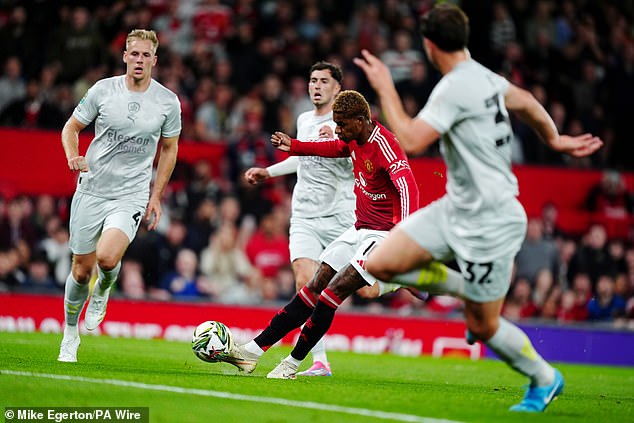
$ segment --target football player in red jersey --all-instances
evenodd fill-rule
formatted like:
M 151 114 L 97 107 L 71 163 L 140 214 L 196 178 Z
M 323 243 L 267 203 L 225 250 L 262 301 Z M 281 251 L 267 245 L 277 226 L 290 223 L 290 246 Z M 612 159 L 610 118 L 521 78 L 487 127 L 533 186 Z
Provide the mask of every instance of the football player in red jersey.
M 317 342 L 328 331 L 338 307 L 350 295 L 360 288 L 374 285 L 378 281 L 362 268 L 368 252 L 383 239 L 394 225 L 418 208 L 419 195 L 417 186 L 406 156 L 393 134 L 379 123 L 371 119 L 370 106 L 362 95 L 355 91 L 349 90 L 339 93 L 333 105 L 333 119 L 337 125 L 336 130 L 339 139 L 325 139 L 318 142 L 302 142 L 277 131 L 270 140 L 274 146 L 293 155 L 305 155 L 329 157 L 351 157 L 355 179 L 356 223 L 329 245 L 320 257 L 321 263 L 314 276 L 283 309 L 279 310 L 265 329 L 251 341 L 243 345 L 233 345 L 228 356 L 223 360 L 234 365 L 247 374 L 254 370 L 261 355 L 288 333 L 306 323 L 294 349 L 267 377 L 272 378 L 294 379 L 300 364 Z

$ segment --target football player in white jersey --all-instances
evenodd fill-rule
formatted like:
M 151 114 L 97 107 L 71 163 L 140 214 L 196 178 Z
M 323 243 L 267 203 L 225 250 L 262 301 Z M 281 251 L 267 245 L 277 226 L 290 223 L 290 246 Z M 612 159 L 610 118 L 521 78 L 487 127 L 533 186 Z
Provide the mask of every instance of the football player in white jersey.
M 573 137 L 559 134 L 551 118 L 540 104 L 529 92 L 514 85 L 472 59 L 467 49 L 469 25 L 467 16 L 456 6 L 442 4 L 434 7 L 421 21 L 421 33 L 428 60 L 444 75 L 431 94 L 427 103 L 415 118 L 410 118 L 405 112 L 387 68 L 378 58 L 366 51 L 354 61 L 364 72 L 377 93 L 388 123 L 408 154 L 420 153 L 440 138 L 441 152 L 447 166 L 447 195 L 413 214 L 392 230 L 387 239 L 372 252 L 366 263 L 366 269 L 377 278 L 415 286 L 423 291 L 426 282 L 442 282 L 453 287 L 464 283 L 465 313 L 468 340 L 483 342 L 511 367 L 530 379 L 530 385 L 522 401 L 510 408 L 514 411 L 541 412 L 563 389 L 563 376 L 538 354 L 523 331 L 499 315 L 510 284 L 513 260 L 525 236 L 526 226 L 525 211 L 517 199 L 518 184 L 511 168 L 511 129 L 507 110 L 511 110 L 534 129 L 543 141 L 554 150 L 577 157 L 590 155 L 600 148 L 604 142 L 589 134 Z M 454 258 L 460 267 L 460 274 L 440 263 Z
M 103 79 L 94 84 L 79 103 L 62 130 L 61 139 L 70 171 L 79 171 L 76 191 L 72 199 L 70 222 L 70 247 L 73 254 L 73 265 L 66 281 L 64 301 L 65 325 L 58 361 L 76 362 L 79 343 L 78 320 L 89 293 L 89 280 L 96 264 L 98 274 L 86 312 L 85 325 L 88 330 L 95 330 L 104 318 L 111 285 L 116 281 L 120 269 L 122 256 L 135 236 L 142 219 L 147 222 L 149 231 L 155 229 L 161 216 L 161 198 L 176 163 L 179 136 L 181 131 L 181 108 L 177 96 L 152 78 L 152 71 L 157 62 L 158 38 L 153 30 L 135 29 L 128 34 L 122 60 L 126 65 L 126 74 Z M 83 157 L 79 151 L 79 133 L 94 120 L 96 133 Z M 154 159 L 160 145 L 160 156 L 152 191 L 150 187 Z
M 313 156 L 291 157 L 266 168 L 249 168 L 244 175 L 249 183 L 256 184 L 276 176 L 297 173 L 297 182 L 293 190 L 289 248 L 297 292 L 313 277 L 318 268 L 320 255 L 329 244 L 354 224 L 355 216 L 354 176 L 352 170 L 352 164 L 350 158 L 325 158 Z M 316 63 L 310 68 L 308 90 L 314 109 L 303 113 L 297 117 L 297 139 L 307 141 L 334 137 L 335 124 L 332 118 L 332 105 L 336 96 L 341 91 L 342 71 L 337 65 L 323 61 Z M 301 376 L 328 376 L 332 375 L 327 356 L 323 338 L 312 350 L 313 364 L 309 369 L 297 375 Z

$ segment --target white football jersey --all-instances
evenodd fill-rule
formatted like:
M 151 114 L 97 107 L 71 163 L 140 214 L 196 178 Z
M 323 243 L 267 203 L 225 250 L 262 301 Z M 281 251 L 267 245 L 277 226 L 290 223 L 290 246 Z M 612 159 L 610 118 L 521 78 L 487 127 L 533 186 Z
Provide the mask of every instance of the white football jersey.
M 511 168 L 511 141 L 513 136 L 508 114 L 503 98 L 509 86 L 508 81 L 471 59 L 459 64 L 442 78 L 433 90 L 427 103 L 417 115 L 441 134 L 440 149 L 447 166 L 447 179 L 446 188 L 451 208 L 450 225 L 452 234 L 455 238 L 451 245 L 465 256 L 471 256 L 476 250 L 491 257 L 498 256 L 522 241 L 523 237 L 508 233 L 499 233 L 497 229 L 511 222 L 521 223 L 527 219 L 522 208 L 514 206 L 518 192 L 518 182 Z M 508 240 L 509 244 L 504 244 L 503 240 Z
M 86 155 L 89 171 L 81 173 L 78 180 L 77 191 L 105 198 L 120 198 L 131 197 L 148 199 L 152 174 L 152 167 L 160 137 L 170 137 L 179 136 L 181 129 L 181 113 L 180 104 L 177 95 L 153 79 L 145 92 L 130 92 L 125 85 L 125 74 L 100 80 L 92 86 L 74 110 L 73 116 L 82 123 L 87 125 L 95 120 L 95 135 L 88 148 Z
M 355 209 L 354 184 L 353 166 L 350 158 L 327 158 L 315 156 L 300 156 L 297 174 L 297 182 L 294 188 L 292 199 L 292 216 L 306 218 L 330 216 Z M 334 132 L 336 125 L 332 119 L 332 112 L 323 116 L 317 116 L 313 110 L 301 114 L 297 120 L 297 139 L 304 141 L 313 141 L 319 139 L 319 129 L 325 125 L 330 126 Z

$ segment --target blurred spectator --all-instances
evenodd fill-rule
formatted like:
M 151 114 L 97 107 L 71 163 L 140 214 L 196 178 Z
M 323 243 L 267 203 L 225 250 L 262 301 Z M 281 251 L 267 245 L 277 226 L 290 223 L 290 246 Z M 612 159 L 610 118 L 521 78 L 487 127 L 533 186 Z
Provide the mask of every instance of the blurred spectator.
M 195 134 L 197 139 L 204 141 L 221 142 L 229 136 L 231 132 L 230 115 L 234 100 L 233 88 L 225 84 L 218 84 L 212 98 L 201 104 L 196 113 L 195 124 Z
M 269 74 L 265 76 L 261 85 L 260 96 L 263 108 L 262 121 L 262 130 L 269 135 L 276 131 L 288 131 L 292 125 L 290 121 L 291 116 L 286 104 L 284 94 L 284 87 L 279 76 L 273 74 Z
M 569 278 L 574 279 L 577 273 L 584 273 L 588 275 L 594 287 L 601 275 L 608 275 L 615 276 L 617 271 L 617 265 L 610 255 L 607 246 L 607 234 L 604 226 L 597 224 L 593 224 L 583 238 L 580 246 L 577 250 L 570 263 L 569 268 Z
M 9 58 L 13 57 L 17 59 L 28 75 L 34 75 L 43 60 L 42 54 L 34 54 L 37 49 L 41 37 L 38 37 L 38 31 L 42 31 L 43 28 L 38 28 L 37 23 L 28 16 L 27 10 L 24 5 L 16 4 L 11 11 L 7 21 L 0 29 L 0 61 L 4 62 Z M 0 94 L 0 104 L 4 99 Z
M 246 255 L 236 244 L 237 235 L 235 227 L 230 224 L 225 224 L 219 228 L 217 232 L 209 238 L 209 245 L 200 253 L 200 272 L 209 279 L 209 291 L 214 298 L 221 302 L 245 302 L 246 298 L 241 299 L 245 294 L 245 289 L 249 290 L 244 285 L 249 283 L 249 278 L 257 278 L 257 270 L 253 268 Z
M 411 63 L 410 73 L 409 77 L 398 82 L 395 86 L 400 95 L 404 100 L 410 96 L 415 101 L 417 109 L 416 114 L 424 106 L 434 85 L 434 81 L 431 80 L 428 74 L 428 68 L 426 63 L 422 60 Z
M 524 278 L 518 278 L 514 283 L 510 290 L 510 294 L 505 302 L 502 312 L 502 315 L 509 320 L 515 321 L 526 318 L 535 317 L 538 313 L 538 307 L 533 303 L 532 296 L 533 289 L 530 282 Z
M 557 220 L 558 218 L 558 210 L 557 205 L 553 202 L 549 201 L 544 204 L 541 211 L 542 228 L 543 238 L 554 241 L 561 238 L 563 234 L 562 233 L 558 226 Z
M 143 269 L 142 264 L 134 260 L 129 260 L 127 259 L 122 261 L 122 264 L 120 276 L 120 287 L 121 293 L 124 297 L 132 299 L 144 299 L 146 296 L 146 288 L 142 273 Z M 156 297 L 152 297 L 155 299 L 160 299 Z
M 156 253 L 155 259 L 147 265 L 153 266 L 150 272 L 152 274 L 158 278 L 154 281 L 145 280 L 152 284 L 158 282 L 164 279 L 166 274 L 173 270 L 176 266 L 175 262 L 179 251 L 185 248 L 185 242 L 187 235 L 187 228 L 185 223 L 179 219 L 171 219 L 165 235 L 159 234 L 155 241 L 154 250 Z
M 37 240 L 37 230 L 30 218 L 29 208 L 26 197 L 15 197 L 8 202 L 6 216 L 0 216 L 0 249 L 5 249 L 17 247 L 20 241 L 24 241 L 32 248 L 35 244 Z
M 491 20 L 489 32 L 489 38 L 490 44 L 494 52 L 499 55 L 502 55 L 508 44 L 512 42 L 516 41 L 516 29 L 515 24 L 509 13 L 507 6 L 503 1 L 497 1 L 493 4 L 492 11 L 493 20 Z
M 25 281 L 26 276 L 19 266 L 20 259 L 19 258 L 19 254 L 16 248 L 4 249 L 0 248 L 0 291 L 4 291 L 15 288 Z
M 598 280 L 596 287 L 596 293 L 595 295 L 588 304 L 589 320 L 597 320 L 610 321 L 616 318 L 624 315 L 625 309 L 625 300 L 614 292 L 614 279 L 608 275 L 601 275 Z
M 258 230 L 249 240 L 246 246 L 246 254 L 251 262 L 262 274 L 265 277 L 275 278 L 280 270 L 290 262 L 290 254 L 288 248 L 288 236 L 279 226 L 277 220 L 273 214 L 267 214 L 262 218 Z
M 200 0 L 196 6 L 195 12 L 192 17 L 192 26 L 194 38 L 198 41 L 202 41 L 208 45 L 212 45 L 221 42 L 227 32 L 230 28 L 232 16 L 232 10 L 227 6 L 222 4 L 220 0 Z
M 72 261 L 72 257 L 69 245 L 69 230 L 57 215 L 48 219 L 46 226 L 46 237 L 40 241 L 39 246 L 45 252 L 52 267 L 55 280 L 59 286 L 63 286 L 71 269 Z
M 32 222 L 36 229 L 37 239 L 40 240 L 46 236 L 47 232 L 46 226 L 48 221 L 56 216 L 57 210 L 56 200 L 51 194 L 41 194 L 35 198 L 35 209 L 33 214 L 31 217 Z
M 532 301 L 539 311 L 542 309 L 548 297 L 552 290 L 555 286 L 553 274 L 550 269 L 541 269 L 536 276 L 533 288 L 532 297 Z
M 562 288 L 557 285 L 553 285 L 551 289 L 548 292 L 540 308 L 539 317 L 543 319 L 557 319 L 559 312 L 561 308 L 561 304 L 562 296 L 564 292 Z
M 61 292 L 61 287 L 57 285 L 56 281 L 51 275 L 49 265 L 45 252 L 39 251 L 34 253 L 28 265 L 28 271 L 22 287 L 29 290 L 44 293 L 46 292 L 53 293 Z
M 100 65 L 106 61 L 106 52 L 102 37 L 92 26 L 88 9 L 84 6 L 77 6 L 72 11 L 69 22 L 63 22 L 54 34 L 48 51 L 50 55 L 50 62 L 59 67 L 60 71 L 59 78 L 61 82 L 72 83 L 89 69 Z M 119 48 L 118 52 L 123 51 Z
M 20 59 L 15 56 L 9 56 L 4 63 L 4 72 L 0 78 L 0 115 L 8 105 L 17 100 L 24 98 L 26 94 L 26 87 L 22 75 L 22 65 Z
M 222 189 L 219 185 L 219 181 L 214 177 L 212 164 L 207 160 L 201 159 L 196 161 L 193 165 L 187 168 L 190 172 L 184 191 L 176 195 L 176 207 L 183 210 L 183 217 L 187 220 L 191 220 L 195 214 L 200 203 L 207 198 L 215 203 L 219 201 L 222 195 Z
M 413 65 L 423 61 L 422 53 L 418 50 L 412 48 L 412 40 L 409 33 L 403 30 L 397 30 L 393 36 L 393 47 L 384 52 L 380 56 L 381 59 L 389 69 L 395 84 L 411 78 Z
M 187 249 L 178 250 L 175 260 L 174 268 L 161 278 L 160 287 L 170 293 L 173 298 L 191 298 L 207 296 L 211 294 L 206 278 L 202 277 L 198 274 L 198 259 L 196 254 L 193 250 Z
M 587 320 L 588 316 L 587 302 L 576 292 L 572 290 L 567 290 L 562 293 L 560 307 L 557 313 L 557 320 L 564 322 L 578 322 Z
M 552 275 L 557 273 L 559 256 L 558 250 L 554 241 L 544 238 L 543 233 L 543 223 L 540 217 L 531 217 L 528 221 L 526 237 L 515 259 L 517 278 L 526 278 L 533 287 L 539 273 L 545 270 L 550 272 Z
M 632 195 L 627 190 L 625 182 L 620 172 L 613 170 L 605 170 L 603 174 L 601 181 L 590 190 L 586 199 L 586 210 L 601 214 L 602 216 L 614 218 L 623 218 L 634 212 L 634 207 Z
M 211 198 L 205 198 L 199 203 L 195 212 L 191 219 L 188 220 L 187 229 L 187 235 L 184 243 L 189 248 L 195 251 L 197 255 L 208 245 L 209 237 L 217 230 L 218 212 L 216 204 Z

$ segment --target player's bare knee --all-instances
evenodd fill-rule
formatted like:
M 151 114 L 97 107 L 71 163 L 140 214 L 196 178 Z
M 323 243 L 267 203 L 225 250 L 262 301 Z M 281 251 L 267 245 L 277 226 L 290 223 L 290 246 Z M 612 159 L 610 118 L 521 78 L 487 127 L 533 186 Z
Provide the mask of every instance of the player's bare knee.
M 97 259 L 97 263 L 100 268 L 105 271 L 109 271 L 115 268 L 119 262 L 119 258 L 114 255 L 105 255 L 103 256 L 98 256 Z

